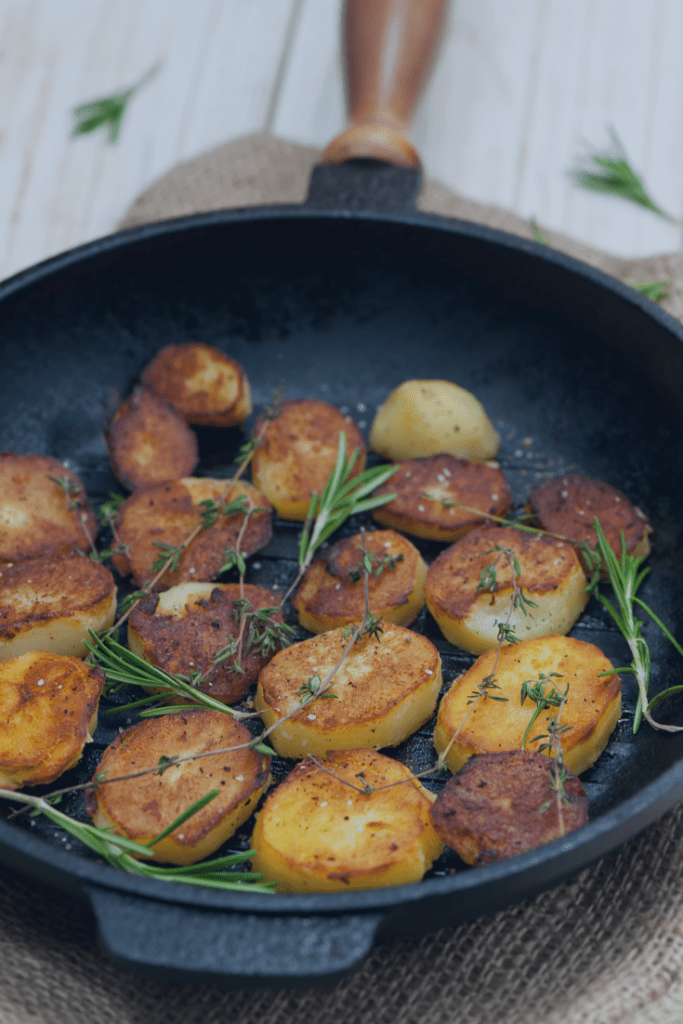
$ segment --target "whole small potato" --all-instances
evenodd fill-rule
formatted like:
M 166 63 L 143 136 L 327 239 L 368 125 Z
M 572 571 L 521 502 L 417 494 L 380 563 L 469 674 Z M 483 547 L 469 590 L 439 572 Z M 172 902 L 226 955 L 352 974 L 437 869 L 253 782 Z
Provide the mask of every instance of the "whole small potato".
M 473 460 L 485 460 L 493 458 L 499 450 L 500 438 L 479 401 L 468 391 L 449 381 L 433 380 L 410 380 L 403 383 L 390 394 L 375 416 L 370 433 L 370 449 L 391 460 L 402 460 L 444 453 Z

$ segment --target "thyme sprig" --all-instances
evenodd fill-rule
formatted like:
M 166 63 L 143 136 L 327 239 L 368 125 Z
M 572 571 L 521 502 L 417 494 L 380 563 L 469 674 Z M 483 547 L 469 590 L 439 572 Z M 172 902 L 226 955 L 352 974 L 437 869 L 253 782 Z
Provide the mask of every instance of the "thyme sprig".
M 673 224 L 682 225 L 680 221 L 662 209 L 651 197 L 646 188 L 642 178 L 631 166 L 625 151 L 614 129 L 609 129 L 612 147 L 609 151 L 591 151 L 583 159 L 583 163 L 570 170 L 570 176 L 576 185 L 587 190 L 616 197 L 639 206 L 652 212 Z
M 636 616 L 636 604 L 646 612 L 683 657 L 683 649 L 656 614 L 636 593 L 650 570 L 641 566 L 645 557 L 628 554 L 623 530 L 621 534 L 622 547 L 621 560 L 617 558 L 606 539 L 599 520 L 594 517 L 594 526 L 598 539 L 598 550 L 605 566 L 615 599 L 616 605 L 600 592 L 595 579 L 591 586 L 591 592 L 607 611 L 628 643 L 632 657 L 631 665 L 619 671 L 632 673 L 635 677 L 639 690 L 633 723 L 633 732 L 637 733 L 644 717 L 653 728 L 669 732 L 679 732 L 683 727 L 668 725 L 655 721 L 650 713 L 652 708 L 668 697 L 682 691 L 683 687 L 672 687 L 648 703 L 648 692 L 650 677 L 650 653 L 648 644 L 642 634 L 642 622 Z
M 154 856 L 154 846 L 205 806 L 218 795 L 219 790 L 213 790 L 197 801 L 147 844 L 142 845 L 106 829 L 77 821 L 57 809 L 53 802 L 57 794 L 46 797 L 39 797 L 11 790 L 0 789 L 0 798 L 20 803 L 47 818 L 93 851 L 113 866 L 128 873 L 164 881 L 171 881 L 228 891 L 273 892 L 270 883 L 260 883 L 262 875 L 250 872 L 231 872 L 224 869 L 249 861 L 255 851 L 250 850 L 183 867 L 165 868 L 145 862 Z M 105 780 L 100 780 L 88 788 L 95 788 Z
M 524 733 L 520 749 L 525 749 L 526 741 L 532 727 L 542 712 L 551 707 L 561 708 L 566 702 L 569 689 L 569 683 L 563 693 L 553 681 L 553 679 L 563 677 L 561 673 L 553 672 L 547 673 L 539 672 L 538 677 L 526 680 L 522 683 L 520 703 L 522 707 L 527 698 L 536 703 L 536 707 Z
M 538 748 L 539 753 L 548 753 L 553 759 L 553 764 L 549 771 L 550 784 L 557 812 L 560 835 L 564 837 L 565 831 L 563 813 L 563 806 L 569 806 L 570 800 L 566 791 L 565 785 L 568 780 L 568 775 L 564 761 L 564 756 L 561 737 L 565 733 L 570 730 L 571 726 L 561 723 L 561 717 L 568 699 L 569 687 L 569 682 L 557 707 L 557 713 L 548 720 L 548 732 L 534 737 L 531 742 L 542 740 Z M 554 801 L 549 800 L 539 808 L 539 813 L 545 813 Z

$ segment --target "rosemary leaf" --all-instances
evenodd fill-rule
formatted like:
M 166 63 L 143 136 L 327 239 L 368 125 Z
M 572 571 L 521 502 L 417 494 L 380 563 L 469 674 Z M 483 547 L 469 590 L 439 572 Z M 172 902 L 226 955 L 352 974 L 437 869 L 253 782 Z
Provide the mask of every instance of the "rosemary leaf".
M 160 65 L 155 65 L 140 81 L 131 87 L 113 95 L 82 104 L 74 108 L 72 112 L 76 120 L 72 133 L 74 137 L 92 132 L 100 128 L 106 128 L 109 133 L 109 141 L 112 145 L 117 141 L 125 113 L 132 97 L 158 72 Z
M 671 284 L 671 279 L 661 279 L 656 281 L 627 282 L 647 298 L 655 302 L 659 302 L 670 296 L 669 287 Z

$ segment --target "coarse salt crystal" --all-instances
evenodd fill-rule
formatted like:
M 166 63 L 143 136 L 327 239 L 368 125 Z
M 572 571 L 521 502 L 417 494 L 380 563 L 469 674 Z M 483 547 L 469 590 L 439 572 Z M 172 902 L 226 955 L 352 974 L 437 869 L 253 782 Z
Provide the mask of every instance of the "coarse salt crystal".
M 405 474 L 406 479 L 407 478 L 410 478 L 412 475 L 413 474 L 409 471 L 408 470 Z
M 184 838 L 184 833 L 180 833 L 177 838 L 180 840 L 183 840 Z
M 323 807 L 327 806 L 328 804 L 328 802 L 326 801 L 322 801 L 320 806 Z
M 384 548 L 389 548 L 391 545 L 391 541 L 386 541 L 388 542 L 384 542 Z
M 240 774 L 241 775 L 236 776 L 236 781 L 242 782 L 243 780 L 244 782 L 244 776 Z
M 317 719 L 317 716 L 314 714 L 308 714 L 307 717 L 309 720 L 313 721 Z
M 451 474 L 450 470 L 444 467 L 442 471 L 445 476 L 450 477 L 451 477 L 452 474 Z
M 38 686 L 42 686 L 45 684 L 45 680 L 42 678 L 38 680 L 37 684 Z
M 426 669 L 426 674 L 431 675 L 433 674 L 433 671 L 428 669 Z
M 191 574 L 195 574 L 196 570 L 194 567 L 190 567 L 188 571 L 190 575 Z
M 425 507 L 422 505 L 418 505 L 418 509 L 420 512 L 424 512 L 425 511 Z
M 561 492 L 561 497 L 565 499 L 568 497 L 568 491 L 564 490 L 562 491 Z
M 353 805 L 353 801 L 349 799 L 348 801 L 347 799 L 347 804 L 348 806 L 352 806 Z

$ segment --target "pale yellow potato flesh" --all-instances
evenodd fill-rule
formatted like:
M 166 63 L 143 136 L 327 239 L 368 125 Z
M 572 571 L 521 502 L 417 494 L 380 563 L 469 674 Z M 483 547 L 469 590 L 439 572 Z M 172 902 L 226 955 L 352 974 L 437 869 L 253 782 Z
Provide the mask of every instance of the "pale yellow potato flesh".
M 479 401 L 468 391 L 452 382 L 443 380 L 410 380 L 404 382 L 391 393 L 377 412 L 372 424 L 369 443 L 371 450 L 389 459 L 397 461 L 446 453 L 462 458 L 477 460 L 491 460 L 499 450 L 500 438 Z
M 17 657 L 31 651 L 45 651 L 82 658 L 88 653 L 85 643 L 89 638 L 89 629 L 97 632 L 113 625 L 116 609 L 116 589 L 113 577 L 105 567 L 79 555 L 28 559 L 13 566 L 0 568 L 0 660 Z
M 337 779 L 310 760 L 300 763 L 269 797 L 258 817 L 250 845 L 257 851 L 251 862 L 254 870 L 263 873 L 265 881 L 276 881 L 279 892 L 323 892 L 393 886 L 419 881 L 443 851 L 443 843 L 429 821 L 429 809 L 434 799 L 401 763 L 371 750 L 332 751 L 324 763 Z M 378 787 L 368 795 L 350 787 L 344 780 L 356 785 Z
M 538 705 L 527 697 L 521 705 L 521 687 L 526 680 L 539 680 L 539 673 L 559 675 L 549 678 L 545 691 L 551 692 L 551 683 L 562 693 L 570 685 L 560 722 L 570 727 L 561 737 L 564 760 L 567 768 L 577 775 L 589 768 L 604 750 L 621 714 L 621 683 L 610 662 L 596 646 L 570 637 L 552 636 L 528 640 L 502 648 L 495 671 L 496 651 L 490 651 L 480 657 L 470 669 L 456 681 L 441 702 L 434 734 L 434 744 L 440 756 L 447 751 L 445 760 L 452 773 L 458 771 L 473 754 L 520 749 L 525 732 Z M 540 714 L 533 725 L 523 749 L 537 751 L 544 740 L 536 738 L 548 733 L 548 723 L 557 713 L 557 708 L 551 707 Z M 492 674 L 497 687 L 488 691 L 499 700 L 479 697 L 478 684 Z
M 273 730 L 268 740 L 282 757 L 302 758 L 310 754 L 323 755 L 330 749 L 379 748 L 398 745 L 433 715 L 442 683 L 441 661 L 437 650 L 426 637 L 385 621 L 380 641 L 367 636 L 357 642 L 336 673 L 330 691 L 335 698 L 318 698 Z M 338 661 L 347 643 L 343 629 L 335 629 L 280 651 L 260 673 L 255 704 L 266 726 L 270 727 L 295 709 L 301 702 L 300 688 L 315 674 L 323 681 Z
M 570 543 L 505 527 L 483 527 L 472 531 L 440 554 L 430 567 L 425 588 L 427 605 L 445 638 L 452 644 L 477 655 L 496 648 L 498 641 L 498 623 L 509 623 L 520 640 L 569 632 L 588 602 L 585 576 L 574 548 Z M 511 558 L 516 557 L 520 572 L 516 580 L 524 597 L 535 605 L 518 603 L 510 614 L 513 592 Z M 482 571 L 495 564 L 496 580 L 494 588 L 480 589 Z
M 195 710 L 142 721 L 126 730 L 107 748 L 97 771 L 106 771 L 109 780 L 157 766 L 160 756 L 172 754 L 182 757 L 235 747 L 243 748 L 206 756 L 171 766 L 161 775 L 154 773 L 119 782 L 110 781 L 86 794 L 86 807 L 97 827 L 112 827 L 115 832 L 143 845 L 149 843 L 191 805 L 214 789 L 220 790 L 218 796 L 151 848 L 153 860 L 178 865 L 192 864 L 209 856 L 223 844 L 252 814 L 269 783 L 270 758 L 246 747 L 252 736 L 245 727 L 225 714 L 206 710 Z
M 104 682 L 104 672 L 73 657 L 36 651 L 0 662 L 0 785 L 10 789 L 51 783 L 80 760 L 85 743 L 90 741 L 97 726 L 97 708 Z

